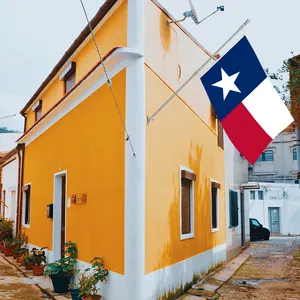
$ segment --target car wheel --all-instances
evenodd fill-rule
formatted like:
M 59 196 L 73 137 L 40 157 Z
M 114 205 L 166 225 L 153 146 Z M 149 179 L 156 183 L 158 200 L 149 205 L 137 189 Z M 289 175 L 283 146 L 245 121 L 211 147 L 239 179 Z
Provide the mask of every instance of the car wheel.
M 269 240 L 270 238 L 270 234 L 268 233 L 266 234 L 265 235 L 264 240 Z

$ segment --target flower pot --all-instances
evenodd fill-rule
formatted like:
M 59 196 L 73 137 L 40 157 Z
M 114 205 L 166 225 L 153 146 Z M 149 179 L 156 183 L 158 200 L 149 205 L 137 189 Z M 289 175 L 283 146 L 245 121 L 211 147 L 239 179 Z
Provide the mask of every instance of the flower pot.
M 3 248 L 4 255 L 7 256 L 11 256 L 12 254 L 13 249 L 11 248 Z
M 32 263 L 25 263 L 25 269 L 28 270 L 32 270 Z
M 72 298 L 72 300 L 82 300 L 82 297 L 78 294 L 80 294 L 79 289 L 72 289 L 71 291 L 70 289 L 70 294 Z
M 19 254 L 13 253 L 13 258 L 16 259 L 17 259 L 18 255 Z
M 18 264 L 19 263 L 21 262 L 21 257 L 23 256 L 19 255 L 18 255 L 16 260 Z
M 3 250 L 3 246 L 4 248 L 3 242 L 0 242 L 0 250 L 2 253 Z
M 102 298 L 102 296 L 100 295 L 96 295 L 98 296 L 94 296 L 82 297 L 82 300 L 101 300 Z
M 69 287 L 71 276 L 61 272 L 55 275 L 50 275 L 50 279 L 51 278 L 55 294 L 56 293 L 67 293 Z
M 32 265 L 33 276 L 39 276 L 43 275 L 44 271 L 44 266 L 38 265 L 34 266 L 36 265 Z

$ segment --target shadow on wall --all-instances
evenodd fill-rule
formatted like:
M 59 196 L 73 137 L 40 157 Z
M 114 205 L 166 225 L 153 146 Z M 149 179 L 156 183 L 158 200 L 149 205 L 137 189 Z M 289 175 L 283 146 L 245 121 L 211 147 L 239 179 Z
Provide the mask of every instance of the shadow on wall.
M 179 182 L 180 178 L 178 173 L 173 173 L 173 183 L 174 193 L 173 200 L 168 213 L 169 233 L 169 241 L 164 246 L 160 259 L 156 268 L 158 270 L 177 263 L 210 249 L 216 246 L 216 241 L 211 232 L 210 194 L 210 178 L 204 173 L 200 173 L 203 150 L 203 148 L 196 145 L 196 147 L 191 143 L 188 161 L 188 167 L 194 171 L 197 176 L 194 188 L 194 205 L 195 209 L 194 228 L 194 238 L 184 240 L 180 240 L 180 197 Z M 176 272 L 169 271 L 161 272 L 158 279 L 157 288 L 157 294 L 160 300 L 169 299 L 175 299 L 185 291 L 190 288 L 192 284 L 198 281 L 208 270 L 205 261 L 202 265 L 193 265 L 186 263 L 176 270 Z M 166 288 L 170 286 L 170 279 L 173 283 L 173 289 L 166 292 Z M 212 254 L 211 252 L 211 261 L 213 261 Z M 191 273 L 191 266 L 193 269 Z

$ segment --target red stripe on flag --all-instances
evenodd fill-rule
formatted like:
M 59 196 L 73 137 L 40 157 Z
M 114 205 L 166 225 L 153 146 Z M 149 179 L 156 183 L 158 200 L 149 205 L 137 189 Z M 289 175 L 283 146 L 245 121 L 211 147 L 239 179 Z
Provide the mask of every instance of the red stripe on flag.
M 226 133 L 233 144 L 240 153 L 252 164 L 254 164 L 258 158 L 272 140 L 272 139 L 262 128 L 252 116 L 246 108 L 241 102 L 232 112 L 223 119 L 221 123 Z

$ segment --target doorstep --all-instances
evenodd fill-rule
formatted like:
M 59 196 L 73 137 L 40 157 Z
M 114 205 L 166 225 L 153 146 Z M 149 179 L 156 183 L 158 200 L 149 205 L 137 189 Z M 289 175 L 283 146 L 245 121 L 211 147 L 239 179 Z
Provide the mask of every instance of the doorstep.
M 50 279 L 45 277 L 46 276 L 33 276 L 31 270 L 26 270 L 24 266 L 22 266 L 16 262 L 16 261 L 12 256 L 8 256 L 8 257 L 1 254 L 2 257 L 8 262 L 21 272 L 22 272 L 24 276 L 25 276 L 31 281 L 35 284 L 44 292 L 45 296 L 45 298 L 48 298 L 58 300 L 68 300 L 72 298 L 71 297 L 68 293 L 67 295 L 55 294 L 53 291 L 53 287 Z

